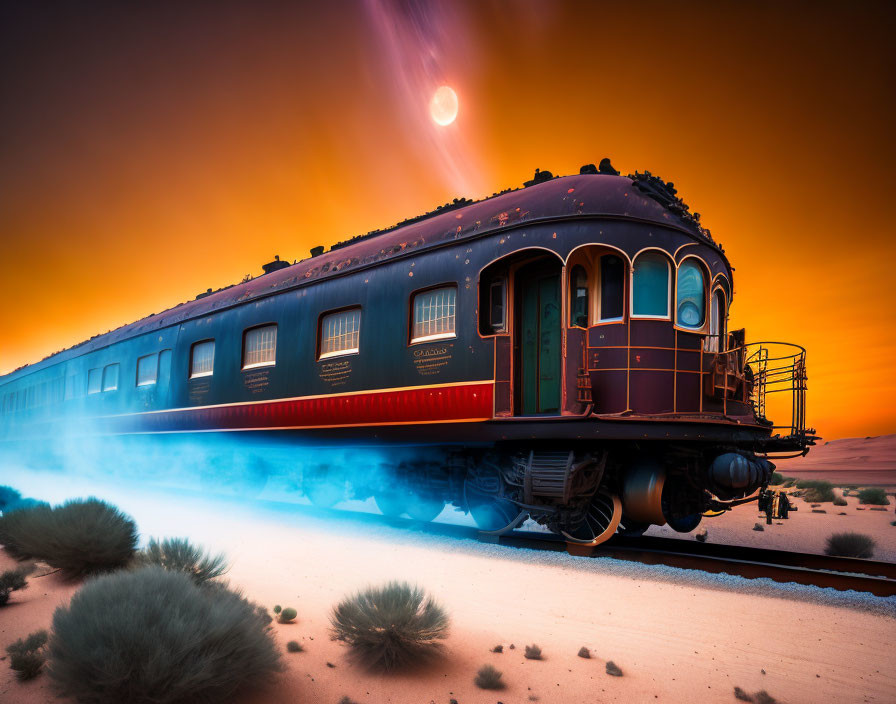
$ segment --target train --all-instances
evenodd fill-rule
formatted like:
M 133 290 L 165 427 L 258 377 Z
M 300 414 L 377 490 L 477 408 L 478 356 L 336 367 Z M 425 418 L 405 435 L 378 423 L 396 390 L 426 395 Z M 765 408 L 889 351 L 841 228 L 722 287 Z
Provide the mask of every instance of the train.
M 278 258 L 264 266 L 264 273 L 131 323 L 0 377 L 0 446 L 15 452 L 87 442 L 148 443 L 175 452 L 187 439 L 195 446 L 226 437 L 228 450 L 206 468 L 210 481 L 234 481 L 242 493 L 258 492 L 277 472 L 287 472 L 293 489 L 326 507 L 348 498 L 373 501 L 384 515 L 433 521 L 448 504 L 471 516 L 481 531 L 499 536 L 530 519 L 575 546 L 596 546 L 618 533 L 638 536 L 654 524 L 686 532 L 744 502 L 766 496 L 776 457 L 805 454 L 817 438 L 806 424 L 806 350 L 794 344 L 748 342 L 745 331 L 727 329 L 734 292 L 733 269 L 721 247 L 677 193 L 675 186 L 646 171 L 624 176 L 606 159 L 563 177 L 539 170 L 524 185 L 475 202 L 461 198 L 396 226 L 311 250 L 311 256 L 291 264 Z M 155 461 L 141 472 L 146 481 L 164 464 Z M 785 408 L 780 424 L 769 418 L 769 407 Z

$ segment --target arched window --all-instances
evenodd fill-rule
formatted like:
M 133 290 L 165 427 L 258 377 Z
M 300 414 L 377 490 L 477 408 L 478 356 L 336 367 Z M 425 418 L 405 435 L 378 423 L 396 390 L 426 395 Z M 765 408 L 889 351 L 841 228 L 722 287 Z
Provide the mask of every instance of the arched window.
M 702 328 L 705 322 L 705 289 L 703 268 L 693 259 L 687 259 L 678 267 L 677 282 L 677 321 L 680 326 L 696 329 Z
M 584 327 L 588 327 L 588 300 L 589 296 L 588 285 L 588 278 L 586 270 L 581 266 L 577 265 L 572 268 L 570 279 L 571 284 L 570 288 L 571 302 L 570 300 L 571 324 L 575 326 Z
M 726 312 L 725 295 L 722 289 L 716 289 L 711 297 L 710 312 L 710 335 L 706 338 L 705 350 L 713 352 L 724 352 L 726 347 L 725 334 L 725 322 Z
M 633 292 L 632 297 L 633 303 L 632 316 L 639 317 L 670 318 L 669 306 L 670 288 L 670 267 L 668 261 L 663 255 L 653 252 L 648 252 L 641 255 L 635 260 L 633 272 Z
M 604 255 L 600 260 L 600 287 L 599 318 L 600 322 L 619 320 L 623 319 L 625 268 L 623 259 L 615 255 Z

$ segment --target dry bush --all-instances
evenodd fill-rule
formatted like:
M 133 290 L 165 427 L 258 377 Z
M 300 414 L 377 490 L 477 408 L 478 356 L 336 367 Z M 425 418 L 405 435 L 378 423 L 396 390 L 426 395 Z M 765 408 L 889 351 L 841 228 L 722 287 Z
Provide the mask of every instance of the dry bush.
M 50 676 L 61 695 L 92 704 L 210 704 L 233 699 L 235 693 L 264 683 L 281 668 L 279 653 L 268 626 L 258 607 L 219 583 L 209 582 L 200 587 L 185 573 L 150 566 L 103 576 L 90 581 L 74 595 L 68 607 L 59 607 L 54 614 L 50 645 Z
M 134 556 L 137 542 L 137 530 L 133 520 L 111 505 L 91 497 L 85 500 L 72 500 L 54 508 L 45 505 L 5 512 L 0 518 L 0 540 L 11 554 L 19 558 L 37 558 L 73 577 L 119 568 L 128 564 Z
M 0 607 L 8 603 L 11 592 L 21 590 L 27 588 L 27 581 L 26 577 L 32 572 L 32 565 L 25 565 L 12 570 L 7 570 L 0 574 Z
M 202 548 L 192 545 L 187 539 L 179 538 L 171 538 L 160 541 L 153 538 L 144 550 L 137 554 L 137 562 L 141 565 L 155 565 L 170 571 L 178 571 L 189 575 L 196 584 L 201 584 L 209 580 L 222 576 L 228 569 L 225 556 L 221 554 L 214 556 L 206 552 Z
M 449 618 L 445 610 L 420 588 L 403 582 L 392 582 L 380 587 L 370 587 L 341 601 L 333 610 L 330 617 L 332 639 L 349 644 L 352 657 L 363 666 L 376 671 L 394 671 L 426 662 L 441 654 L 443 647 L 439 641 L 447 637 Z
M 478 670 L 474 682 L 478 688 L 489 690 L 497 690 L 504 689 L 506 686 L 502 679 L 502 673 L 490 664 L 486 664 Z
M 303 646 L 296 641 L 292 640 L 286 643 L 286 647 L 287 651 L 293 653 L 303 652 L 304 650 Z
M 526 659 L 541 660 L 543 656 L 542 657 L 542 652 L 539 646 L 535 644 L 525 646 L 524 656 Z
M 613 661 L 607 661 L 606 666 L 606 673 L 612 676 L 620 677 L 624 675 L 622 671 Z
M 503 645 L 499 644 L 499 645 L 494 646 L 491 651 L 491 652 L 496 653 L 503 653 Z
M 817 502 L 832 502 L 835 497 L 833 486 L 830 482 L 822 480 L 817 480 L 801 479 L 796 482 L 796 486 L 803 491 L 803 496 L 804 500 L 810 503 Z
M 580 658 L 591 659 L 591 654 L 589 648 L 582 646 L 577 654 Z
M 876 545 L 875 541 L 869 536 L 853 532 L 845 532 L 843 533 L 835 533 L 828 537 L 825 551 L 826 555 L 862 558 L 872 558 Z
M 847 506 L 848 502 L 842 497 L 836 497 L 833 501 L 833 505 L 836 506 Z
M 39 674 L 46 660 L 45 646 L 48 638 L 46 630 L 40 630 L 31 634 L 24 639 L 20 639 L 7 647 L 7 653 L 10 659 L 10 666 L 20 680 L 31 680 Z
M 864 504 L 881 506 L 890 505 L 885 491 L 883 488 L 863 488 L 858 493 L 859 503 Z

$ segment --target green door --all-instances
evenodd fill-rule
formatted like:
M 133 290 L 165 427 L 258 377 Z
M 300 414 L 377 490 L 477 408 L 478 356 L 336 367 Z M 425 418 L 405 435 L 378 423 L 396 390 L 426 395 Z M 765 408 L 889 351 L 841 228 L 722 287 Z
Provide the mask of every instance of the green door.
M 518 344 L 520 367 L 519 371 L 521 411 L 523 415 L 550 413 L 559 413 L 561 398 L 561 316 L 560 273 L 531 272 L 528 276 L 524 268 L 516 277 L 519 294 L 519 314 Z

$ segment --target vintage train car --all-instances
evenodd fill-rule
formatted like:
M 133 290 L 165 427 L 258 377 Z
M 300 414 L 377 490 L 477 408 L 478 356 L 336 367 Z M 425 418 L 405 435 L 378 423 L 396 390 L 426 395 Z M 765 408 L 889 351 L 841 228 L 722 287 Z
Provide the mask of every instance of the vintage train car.
M 728 331 L 728 313 L 734 292 L 732 270 L 723 250 L 678 197 L 673 186 L 648 173 L 622 176 L 605 160 L 566 178 L 540 172 L 523 187 L 478 202 L 458 201 L 390 229 L 349 240 L 292 265 L 277 261 L 265 266 L 265 274 L 135 322 L 0 378 L 0 437 L 8 446 L 42 437 L 158 438 L 235 439 L 248 450 L 234 465 L 264 484 L 266 454 L 293 448 L 378 448 L 377 466 L 350 468 L 326 460 L 326 451 L 296 454 L 298 488 L 320 503 L 373 496 L 383 513 L 431 520 L 449 502 L 471 514 L 483 530 L 506 531 L 528 516 L 573 541 L 595 545 L 619 530 L 637 534 L 656 522 L 684 532 L 766 487 L 771 473 L 770 453 L 805 453 L 815 437 L 805 424 L 805 351 L 795 346 L 747 344 L 743 331 Z M 766 417 L 766 399 L 775 391 L 789 392 L 791 422 L 778 426 Z

